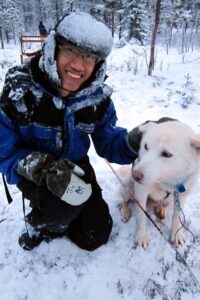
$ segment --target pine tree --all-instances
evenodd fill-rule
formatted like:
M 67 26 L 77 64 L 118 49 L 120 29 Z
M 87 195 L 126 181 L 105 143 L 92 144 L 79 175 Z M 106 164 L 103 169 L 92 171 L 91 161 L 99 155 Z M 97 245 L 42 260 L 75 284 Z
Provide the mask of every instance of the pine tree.
M 134 38 L 138 40 L 142 45 L 145 44 L 147 36 L 147 17 L 146 19 L 147 13 L 147 9 L 146 11 L 147 5 L 147 1 L 145 0 L 139 1 L 141 2 L 129 0 L 127 1 L 122 1 L 123 13 L 122 22 L 121 20 L 123 30 L 128 40 L 132 38 Z
M 132 14 L 130 14 L 131 30 L 131 37 L 133 37 L 137 39 L 143 46 L 144 44 L 146 39 L 147 31 L 146 25 L 145 20 L 146 22 L 146 15 L 145 2 L 144 0 L 142 1 L 136 1 L 136 2 L 133 6 L 132 10 Z

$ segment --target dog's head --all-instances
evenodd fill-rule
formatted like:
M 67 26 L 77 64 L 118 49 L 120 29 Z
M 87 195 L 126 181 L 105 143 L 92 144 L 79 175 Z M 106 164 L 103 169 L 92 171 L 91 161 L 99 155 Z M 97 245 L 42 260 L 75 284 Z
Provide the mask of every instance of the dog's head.
M 176 185 L 177 183 L 181 183 L 189 176 L 198 170 L 200 158 L 200 136 L 196 135 L 192 129 L 187 125 L 177 121 L 170 121 L 158 124 L 151 122 L 144 125 L 140 126 L 140 130 L 143 134 L 140 146 L 139 154 L 139 158 L 133 168 L 133 176 L 136 181 L 142 184 L 151 185 L 157 183 L 159 184 L 166 183 L 170 185 Z

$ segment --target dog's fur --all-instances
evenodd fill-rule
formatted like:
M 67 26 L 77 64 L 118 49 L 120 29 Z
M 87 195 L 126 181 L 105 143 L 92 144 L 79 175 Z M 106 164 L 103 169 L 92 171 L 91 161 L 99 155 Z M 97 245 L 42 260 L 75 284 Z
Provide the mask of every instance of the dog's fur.
M 130 194 L 139 202 L 146 211 L 147 201 L 154 206 L 155 213 L 161 218 L 165 218 L 166 214 L 166 208 L 173 198 L 173 193 L 177 184 L 183 184 L 186 190 L 185 192 L 179 193 L 181 211 L 183 208 L 184 204 L 193 184 L 198 177 L 200 157 L 200 136 L 195 134 L 192 129 L 185 124 L 177 121 L 169 121 L 158 124 L 150 122 L 145 125 L 141 125 L 139 129 L 142 133 L 142 139 L 140 145 L 139 156 L 134 166 L 124 166 L 121 170 L 121 175 L 124 176 L 124 181 L 129 190 L 129 192 L 121 187 L 122 206 L 121 211 L 122 219 L 125 223 L 131 216 L 131 211 L 129 205 L 131 201 Z M 148 247 L 149 241 L 146 226 L 146 216 L 139 206 L 135 204 L 136 212 L 136 243 L 144 248 Z M 170 238 L 173 243 L 183 245 L 185 244 L 185 238 L 179 217 L 179 213 L 175 204 L 174 206 Z

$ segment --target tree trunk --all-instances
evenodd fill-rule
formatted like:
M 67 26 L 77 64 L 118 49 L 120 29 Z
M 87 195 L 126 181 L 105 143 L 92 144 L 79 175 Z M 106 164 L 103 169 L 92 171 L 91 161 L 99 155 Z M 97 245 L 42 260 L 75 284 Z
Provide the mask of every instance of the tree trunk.
M 118 29 L 119 41 L 121 39 L 122 35 L 122 23 L 121 25 L 122 21 L 122 16 L 120 12 L 119 17 L 119 31 Z
M 115 22 L 115 14 L 114 5 L 113 3 L 112 16 L 112 35 L 114 38 L 114 34 Z
M 118 24 L 119 28 L 118 32 L 119 40 L 120 40 L 122 36 L 122 14 L 120 11 L 118 19 L 119 26 Z M 119 6 L 119 10 L 123 9 L 122 8 L 122 1 L 120 0 Z
M 0 36 L 1 44 L 1 48 L 4 49 L 3 33 L 2 28 L 0 25 Z
M 16 37 L 14 25 L 12 29 L 13 35 L 13 37 L 15 45 L 16 45 Z
M 157 32 L 160 19 L 160 12 L 161 4 L 161 0 L 157 0 L 156 7 L 156 11 L 155 22 L 153 31 L 151 44 L 150 59 L 148 69 L 148 75 L 151 76 L 154 68 L 155 60 L 155 48 Z
M 58 4 L 57 0 L 56 0 L 55 5 L 56 21 L 57 24 L 59 20 L 59 13 L 58 8 Z
M 5 32 L 7 44 L 9 43 L 9 37 L 8 30 L 5 31 Z

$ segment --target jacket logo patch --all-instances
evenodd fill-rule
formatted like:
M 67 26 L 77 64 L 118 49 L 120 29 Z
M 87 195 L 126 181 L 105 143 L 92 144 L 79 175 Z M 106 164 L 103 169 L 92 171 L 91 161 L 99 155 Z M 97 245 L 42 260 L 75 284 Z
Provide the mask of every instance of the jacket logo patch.
M 77 127 L 82 131 L 88 134 L 89 134 L 93 132 L 95 128 L 95 124 L 93 123 L 89 124 L 83 123 L 78 123 Z

